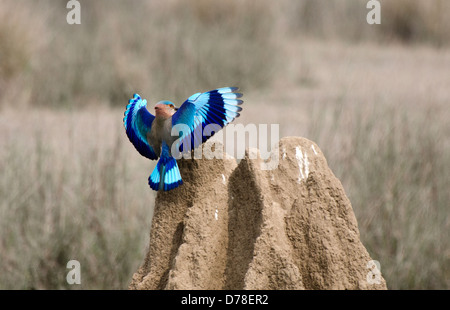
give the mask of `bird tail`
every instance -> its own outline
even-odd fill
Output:
[[[176,160],[166,152],[164,150],[164,145],[163,150],[161,157],[151,175],[148,180],[149,185],[153,190],[158,191],[168,191],[173,189],[177,187],[183,183],[179,169]]]

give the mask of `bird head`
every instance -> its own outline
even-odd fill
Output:
[[[171,117],[178,109],[172,102],[168,101],[159,101],[155,106],[155,112],[156,116],[161,117],[166,119],[167,118]]]

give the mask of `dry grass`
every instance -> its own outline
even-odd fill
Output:
[[[29,55],[27,70],[17,65],[13,69],[26,76],[19,89],[30,93],[26,100],[34,105],[57,107],[78,107],[94,104],[120,105],[134,92],[151,93],[158,97],[170,94],[177,100],[183,100],[192,89],[212,89],[220,85],[238,84],[245,88],[265,85],[273,72],[272,66],[261,66],[260,63],[273,63],[277,57],[272,14],[265,8],[268,1],[229,1],[225,3],[195,0],[187,7],[183,1],[134,1],[130,3],[116,0],[83,2],[80,25],[72,26],[67,24],[65,2],[61,1],[59,6],[53,1],[27,2],[19,1],[20,5],[13,1],[6,0],[0,6],[0,12],[11,11],[23,7],[21,18],[10,22],[14,26],[31,34],[25,37],[10,33],[4,40],[13,41],[4,48],[10,55],[15,55],[14,51],[23,44],[17,40],[26,40],[27,47],[20,51]],[[7,97],[0,96],[0,105],[10,101],[19,91]],[[14,63],[13,59],[3,62],[4,57],[0,62],[0,69]],[[9,27],[0,24],[0,34]]]
[[[82,288],[124,288],[143,258],[155,194],[147,188],[147,177],[155,164],[139,156],[125,137],[121,121],[127,98],[136,91],[153,101],[168,99],[179,103],[194,92],[232,84],[242,86],[245,93],[245,108],[239,121],[243,123],[280,123],[280,134],[304,136],[317,142],[324,152],[332,169],[344,185],[357,216],[362,240],[373,258],[379,260],[389,288],[450,289],[449,198],[450,135],[449,114],[450,59],[447,14],[450,10],[447,1],[383,1],[382,25],[376,28],[365,25],[366,8],[355,0],[343,1],[342,6],[321,0],[281,1],[276,4],[266,1],[229,1],[225,4],[196,0],[188,8],[179,0],[143,2],[108,1],[107,11],[102,1],[82,2],[82,26],[65,25],[66,2],[3,0],[0,5],[0,225],[0,288],[76,288],[65,283],[67,260],[78,259],[82,267]]]
[[[290,1],[282,1],[281,6],[285,14],[287,27],[291,33],[330,39],[337,39],[351,42],[372,41],[387,43],[397,41],[410,44],[422,43],[426,42],[438,46],[447,45],[450,40],[449,32],[450,22],[446,17],[450,9],[450,2],[443,0],[422,1],[418,0],[381,0],[381,26],[366,26],[366,15],[368,11],[366,5],[368,1],[354,0],[344,0],[339,2],[324,0],[312,0]]]
[[[20,122],[16,110],[5,111],[0,115],[1,139],[0,171],[2,176],[0,186],[0,218],[1,288],[24,288],[28,289],[69,288],[65,280],[67,262],[72,259],[79,260],[82,267],[82,288],[124,288],[132,273],[136,270],[143,255],[148,241],[146,229],[150,221],[154,199],[153,192],[149,191],[146,182],[151,165],[144,169],[144,160],[134,154],[121,127],[121,113],[104,110],[72,113],[41,110],[31,110]]]

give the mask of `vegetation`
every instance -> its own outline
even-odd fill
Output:
[[[164,99],[180,103],[194,92],[230,85],[240,85],[245,95],[244,110],[239,120],[243,123],[280,123],[280,134],[304,136],[318,143],[350,198],[358,220],[362,241],[373,258],[380,261],[382,273],[390,289],[450,289],[449,203],[450,129],[449,123],[450,79],[449,20],[450,2],[441,0],[382,0],[382,25],[367,26],[365,2],[356,0],[334,2],[322,0],[243,1],[234,0],[223,2],[200,0],[191,1],[189,6],[182,0],[128,2],[116,0],[82,2],[82,25],[67,25],[65,1],[1,0],[0,9],[0,289],[93,288],[106,289],[125,288],[144,257],[155,194],[147,187],[147,178],[155,163],[140,157],[127,140],[121,123],[127,99],[136,91],[152,103]],[[70,286],[65,280],[69,259],[80,260],[82,284]]]

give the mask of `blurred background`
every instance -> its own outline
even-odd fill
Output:
[[[180,104],[193,93],[225,86],[240,86],[245,100],[239,123],[280,124],[280,136],[302,136],[315,141],[326,155],[330,167],[343,184],[357,217],[362,241],[372,257],[380,262],[389,289],[450,289],[450,222],[449,218],[450,158],[450,2],[442,0],[381,0],[381,25],[369,25],[366,21],[367,10],[365,0],[226,0],[157,1],[81,0],[81,25],[68,25],[66,0],[0,0],[0,289],[124,289],[143,260],[148,242],[148,232],[155,194],[148,188],[147,179],[155,164],[139,155],[125,136],[122,120],[127,101],[136,91],[152,103],[165,99]],[[66,264],[72,258],[81,262],[81,285],[68,285]]]

